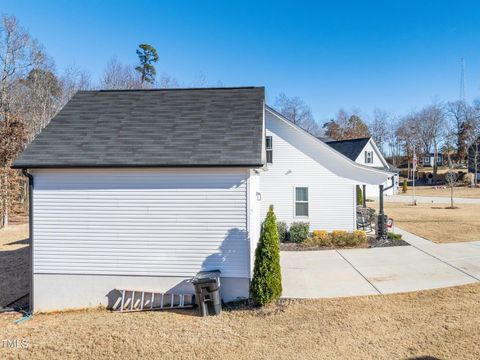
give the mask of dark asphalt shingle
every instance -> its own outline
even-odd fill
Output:
[[[17,168],[90,166],[224,166],[261,165],[261,148],[263,133],[264,87],[239,88],[131,90],[107,91],[79,91],[26,149],[13,164]]]
[[[346,140],[330,141],[326,141],[327,144],[334,149],[354,161],[356,160],[358,156],[366,145],[370,139],[370,136],[365,138],[361,138]]]

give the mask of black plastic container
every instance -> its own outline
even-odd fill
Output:
[[[199,308],[200,316],[215,315],[219,315],[221,311],[220,284],[220,270],[214,270],[212,271],[204,271],[200,272],[193,278],[192,283],[194,285],[196,294],[196,301]]]

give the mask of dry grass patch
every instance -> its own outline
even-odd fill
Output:
[[[29,253],[28,236],[29,238],[28,228],[28,224],[22,224],[20,225],[12,225],[0,230],[0,306],[4,306],[29,292],[30,270]]]
[[[439,187],[435,188],[430,186],[415,187],[415,194],[419,196],[427,196],[446,197],[450,197],[450,188],[446,187]],[[472,188],[461,186],[463,187],[456,187],[454,190],[454,197],[461,198],[480,198],[480,188]],[[411,196],[413,192],[411,187],[409,187],[407,193],[400,192],[399,195],[404,195]]]
[[[442,243],[459,242],[480,240],[480,204],[456,204],[457,209],[447,209],[448,204],[419,204],[415,206],[405,203],[393,203],[385,202],[384,205],[386,214],[394,219],[395,225],[405,230],[435,242]],[[378,211],[378,203],[371,203],[375,207]]]
[[[0,339],[27,339],[28,349],[0,349],[0,358],[39,359],[65,358],[72,359],[109,359],[113,358],[132,359],[144,358],[209,359],[213,358],[230,359],[331,359],[344,358],[367,359],[396,359],[426,356],[442,358],[478,359],[480,355],[478,340],[480,336],[480,284],[459,287],[395,295],[315,300],[288,300],[262,310],[242,309],[224,312],[218,317],[198,318],[192,311],[135,313],[122,314],[99,310],[35,315],[32,320],[15,326],[13,316],[0,315]]]

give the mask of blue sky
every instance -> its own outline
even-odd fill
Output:
[[[226,86],[254,85],[265,86],[269,103],[282,91],[291,96],[300,96],[309,104],[318,122],[322,123],[337,112],[340,107],[348,109],[357,108],[367,117],[375,107],[400,115],[436,99],[449,100],[459,98],[460,58],[465,57],[467,100],[480,96],[480,2],[442,1],[245,1],[73,1],[46,0],[41,1],[1,0],[0,13],[14,15],[39,40],[54,59],[59,70],[72,63],[90,72],[93,78],[98,78],[109,60],[115,55],[123,63],[136,63],[135,50],[139,43],[149,43],[157,48],[160,58],[156,71],[170,73],[183,85],[190,85],[203,75],[211,86],[220,82]]]

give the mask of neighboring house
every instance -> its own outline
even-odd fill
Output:
[[[434,167],[435,161],[435,157],[434,153],[425,153],[424,155],[423,153],[421,160],[423,167]],[[442,166],[443,162],[443,155],[442,153],[438,153],[437,156],[437,166]]]
[[[356,229],[355,183],[381,184],[392,176],[389,172],[357,164],[290,122],[264,104],[264,87],[242,88],[82,91],[77,93],[15,162],[14,166],[31,175],[31,218],[32,272],[31,307],[36,311],[110,305],[118,300],[117,288],[164,292],[192,292],[191,277],[201,270],[221,269],[222,278],[222,296],[225,301],[248,297],[256,247],[262,222],[271,203],[279,221],[308,221],[312,229]]]
[[[326,141],[327,144],[347,157],[357,163],[362,165],[379,169],[390,172],[394,178],[394,186],[391,188],[385,191],[385,195],[393,195],[398,193],[399,177],[399,169],[388,163],[379,150],[374,141],[371,137],[366,137],[362,138],[359,138],[347,140],[334,140]],[[379,190],[378,186],[366,185],[366,195],[369,197],[379,197]],[[385,188],[390,187],[392,182],[388,181],[383,184]]]

